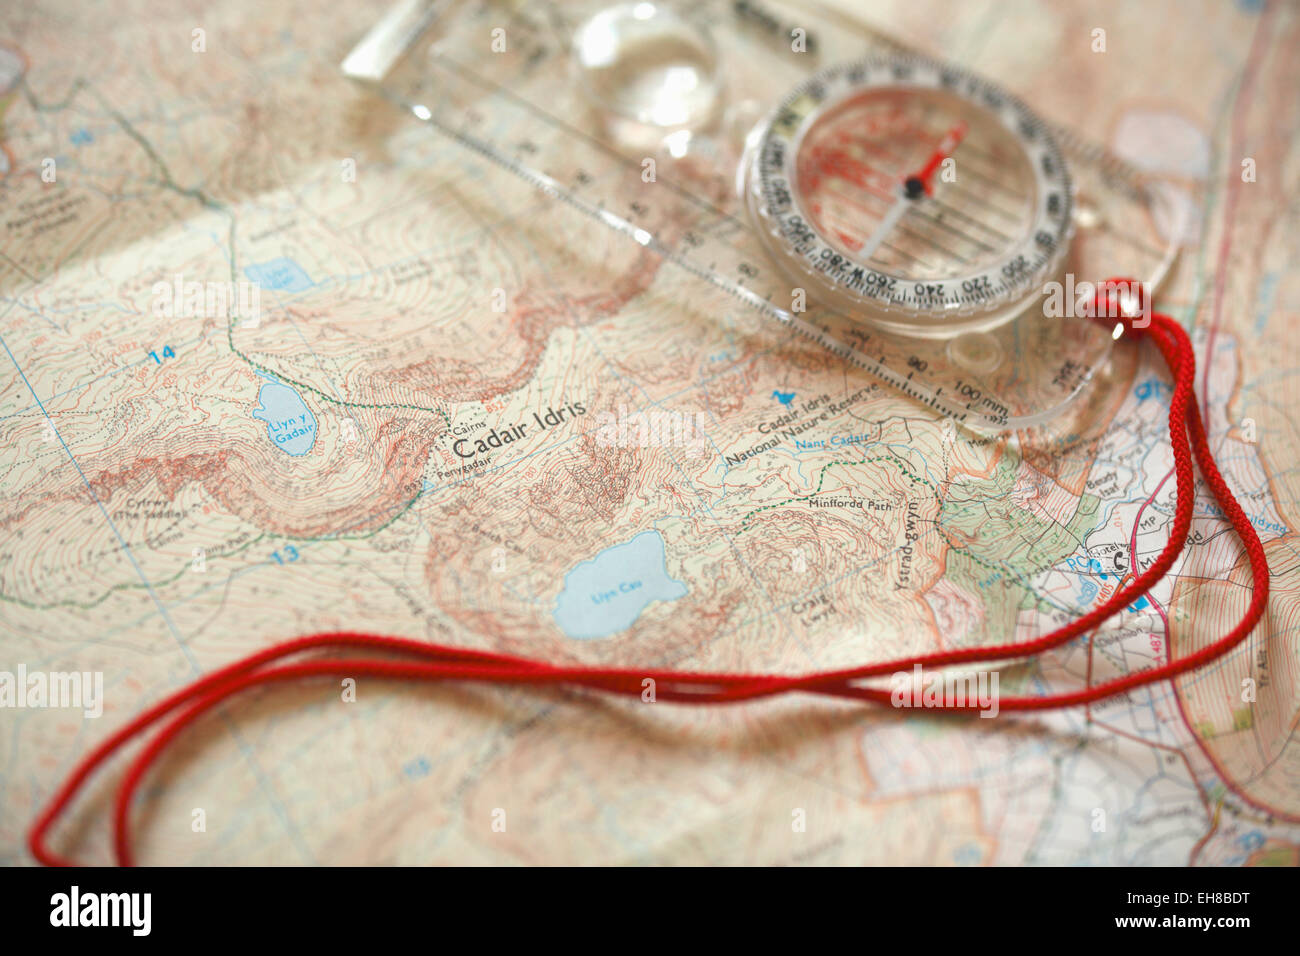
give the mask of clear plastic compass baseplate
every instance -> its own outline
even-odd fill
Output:
[[[793,94],[839,64],[921,62],[969,75],[961,67],[923,57],[871,26],[813,3],[721,2],[510,4],[488,2],[440,3],[404,0],[375,26],[343,63],[343,70],[490,166],[535,188],[558,215],[578,215],[651,251],[679,270],[682,294],[698,281],[726,293],[737,320],[767,320],[776,336],[794,337],[967,427],[1003,431],[1043,426],[1069,431],[1070,416],[1088,414],[1085,397],[1105,389],[1119,326],[1082,314],[1080,284],[1119,275],[1140,278],[1154,294],[1174,262],[1186,224],[1186,198],[1066,128],[1041,124],[1067,167],[1068,220],[1031,295],[986,309],[992,321],[980,323],[980,304],[955,309],[950,327],[930,316],[920,323],[904,308],[863,308],[860,300],[807,280],[766,217],[754,155]],[[958,146],[956,179],[935,196],[937,218],[968,251],[995,245],[1004,225],[990,207],[998,184],[964,176]],[[965,283],[961,254],[946,242],[936,246],[958,257],[945,263]],[[974,77],[965,93],[985,96],[983,81]],[[897,178],[898,170],[878,169],[869,175]]]

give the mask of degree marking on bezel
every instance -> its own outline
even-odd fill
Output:
[[[795,263],[801,272],[819,278],[838,292],[857,301],[937,319],[953,314],[988,312],[1012,305],[1028,297],[1057,264],[1068,243],[1072,192],[1064,157],[1043,121],[1018,98],[967,71],[918,56],[899,56],[862,60],[825,69],[796,87],[771,113],[758,140],[754,162],[763,203],[760,214],[771,223],[784,255]],[[919,279],[874,268],[839,253],[804,214],[794,188],[794,167],[804,135],[822,117],[856,94],[882,88],[941,90],[966,101],[995,119],[1023,150],[1037,183],[1036,200],[1029,226],[1000,257],[979,272],[947,279]],[[906,287],[921,284],[940,287],[939,295],[921,296]],[[1022,256],[1029,265],[1013,277],[1002,270]],[[773,172],[773,143],[778,145],[779,172]],[[983,282],[989,293],[977,295],[971,284]],[[1051,238],[1045,245],[1037,240],[1043,233]],[[810,106],[796,111],[803,100]]]

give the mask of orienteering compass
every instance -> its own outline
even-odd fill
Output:
[[[603,7],[602,0],[573,0],[572,48],[539,40],[494,51],[480,42],[483,16],[440,20],[419,0],[406,0],[350,53],[343,69],[472,154],[534,188],[564,210],[629,240],[691,280],[701,282],[908,397],[968,425],[1002,431],[1039,427],[1055,420],[1110,374],[1109,356],[1121,328],[1094,321],[1047,321],[1076,315],[1077,296],[1067,301],[1065,271],[1088,278],[1133,274],[1155,290],[1174,263],[1194,205],[1182,184],[1156,177],[1064,127],[1051,126],[1004,89],[954,64],[902,50],[895,41],[838,16],[810,20],[808,0],[797,5],[816,51],[791,48],[779,18],[756,17],[752,5],[706,0],[668,0]],[[599,269],[606,257],[594,234],[589,263]]]
[[[1025,312],[1057,270],[1071,238],[1071,184],[1064,160],[1045,123],[1015,97],[960,68],[915,56],[896,56],[851,63],[820,72],[797,87],[751,135],[742,176],[749,215],[769,252],[791,278],[808,286],[809,297],[880,327],[911,336],[942,337],[992,328]]]

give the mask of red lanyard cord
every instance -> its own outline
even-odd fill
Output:
[[[1226,484],[1212,456],[1194,390],[1195,354],[1185,331],[1170,317],[1152,312],[1150,327],[1143,331],[1124,318],[1129,331],[1148,334],[1162,354],[1175,383],[1168,413],[1176,476],[1176,508],[1170,540],[1148,569],[1096,608],[1064,626],[1031,641],[943,651],[852,668],[799,675],[701,673],[666,669],[601,668],[553,664],[517,656],[357,632],[326,632],[287,641],[227,665],[162,699],[101,743],[79,762],[29,831],[28,844],[35,859],[48,866],[72,863],[46,847],[46,835],[92,773],[122,746],[164,718],[172,715],[131,763],[120,784],[114,804],[114,847],[119,864],[133,864],[128,813],[140,783],[174,738],[209,709],[250,688],[311,678],[352,677],[433,682],[461,681],[511,685],[567,685],[640,698],[647,679],[654,681],[656,700],[695,704],[726,704],[797,692],[890,705],[890,690],[854,683],[913,669],[997,661],[1033,655],[1061,645],[1092,629],[1139,598],[1164,576],[1180,554],[1190,526],[1194,491],[1193,459],[1243,545],[1252,573],[1253,595],[1245,614],[1231,631],[1200,650],[1178,660],[1064,694],[1000,697],[998,710],[1027,711],[1081,706],[1192,671],[1223,656],[1247,637],[1264,613],[1270,588],[1265,551],[1252,524]],[[416,660],[369,657],[315,657],[270,668],[273,663],[304,652],[342,649],[398,655]],[[1098,314],[1111,315],[1109,292],[1122,280],[1107,280],[1098,291]],[[938,709],[978,712],[977,702],[940,702]]]

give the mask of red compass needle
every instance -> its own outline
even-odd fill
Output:
[[[954,150],[967,133],[967,124],[960,122],[946,134],[925,164],[918,172],[904,178],[900,189],[895,186],[897,198],[873,232],[855,252],[862,261],[868,261],[906,214],[912,202],[924,196],[932,195],[931,180],[934,172]]]
[[[967,132],[966,122],[958,122],[944,137],[921,169],[905,179],[904,184],[909,196],[915,198],[923,192],[927,195],[932,195],[932,178],[935,171],[951,154],[963,140]]]

